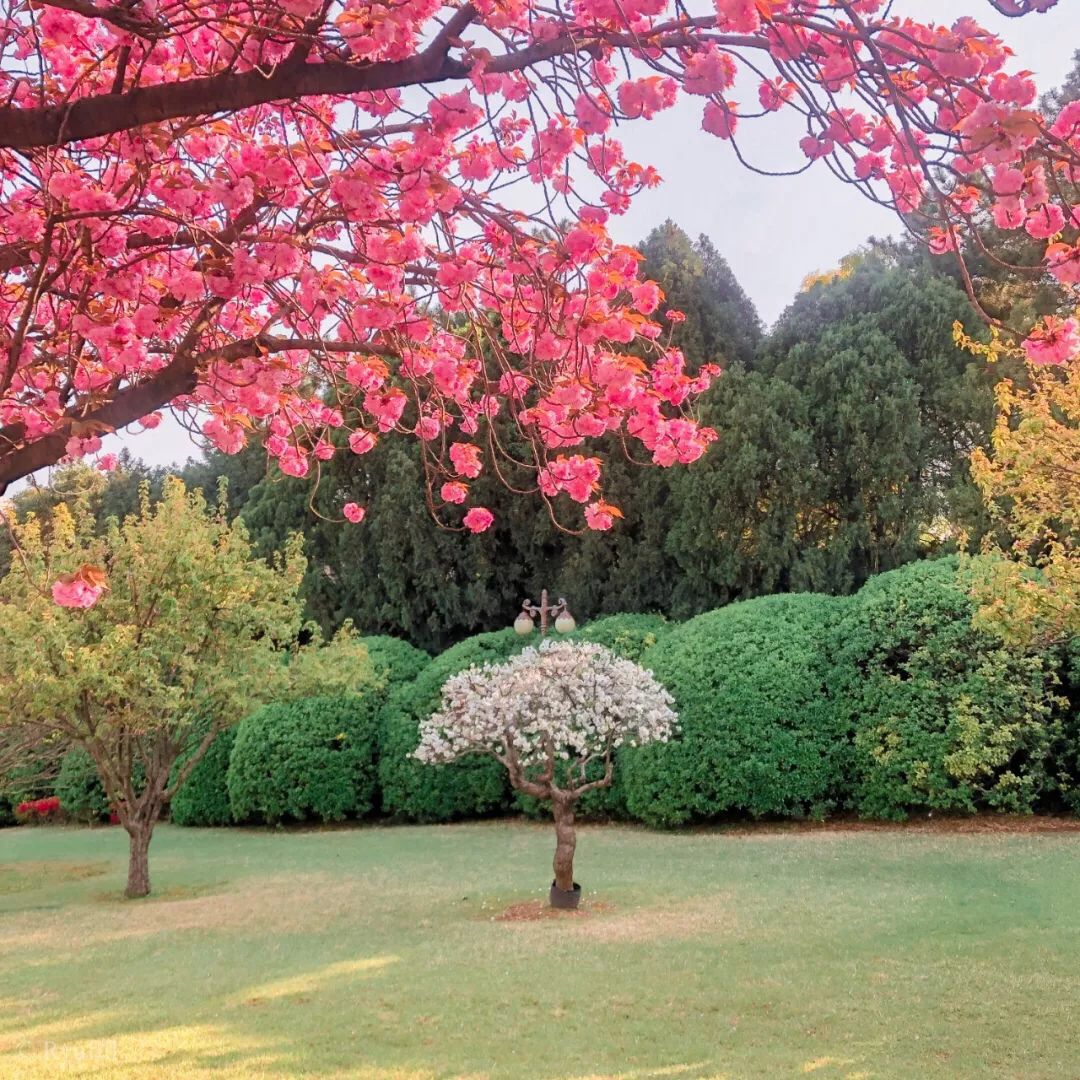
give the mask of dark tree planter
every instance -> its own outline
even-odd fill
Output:
[[[553,880],[550,891],[550,907],[558,909],[577,909],[579,905],[581,896],[581,885],[574,882],[572,890],[564,890],[559,888]]]

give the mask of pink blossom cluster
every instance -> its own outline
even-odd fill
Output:
[[[336,452],[364,454],[389,435],[415,438],[426,461],[432,504],[448,523],[482,533],[494,523],[489,510],[472,504],[474,479],[500,469],[496,422],[519,427],[536,490],[596,529],[611,528],[619,512],[603,499],[603,467],[590,442],[613,433],[639,443],[661,467],[695,461],[717,436],[695,419],[693,404],[719,372],[713,365],[691,372],[669,338],[679,314],[663,312],[663,290],[641,276],[639,254],[611,239],[611,223],[661,179],[654,167],[627,159],[616,124],[651,121],[687,93],[700,109],[705,131],[737,146],[745,124],[782,109],[799,109],[807,131],[792,156],[800,168],[820,159],[855,187],[924,227],[933,250],[957,252],[985,218],[1045,245],[1046,272],[1074,291],[1080,278],[1080,207],[1069,201],[1080,180],[1080,102],[1042,117],[1031,75],[1014,67],[1008,46],[964,14],[947,25],[907,18],[901,0],[716,0],[693,14],[667,0],[577,0],[558,8],[523,0],[314,3],[310,0],[179,0],[169,5],[6,5],[0,22],[0,486],[60,457],[100,455],[104,435],[127,424],[152,430],[169,406],[229,454],[258,438],[287,475],[312,478]],[[1033,362],[1060,363],[1077,349],[1075,320],[1044,321],[1024,345]],[[746,78],[759,89],[749,106],[733,99]],[[63,584],[66,603],[90,596],[83,585]],[[348,501],[341,514],[358,522],[365,509]]]

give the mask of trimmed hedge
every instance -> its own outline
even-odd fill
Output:
[[[418,744],[419,722],[437,710],[445,680],[475,664],[502,661],[522,650],[528,641],[509,629],[474,636],[457,644],[431,661],[414,681],[394,689],[381,712],[379,746],[379,775],[384,812],[418,822],[438,822],[484,815],[507,809],[510,804],[510,792],[504,768],[492,759],[476,755],[448,765],[434,766],[423,764],[410,756]]]
[[[1072,643],[1071,674],[1064,650],[1033,657],[972,626],[973,608],[955,559],[916,563],[872,579],[855,597],[835,598],[809,594],[774,596],[738,603],[678,625],[655,615],[616,614],[585,625],[569,636],[600,644],[651,669],[675,696],[682,732],[673,743],[619,752],[613,788],[590,793],[578,808],[582,816],[635,818],[663,828],[732,815],[819,817],[834,809],[856,809],[862,816],[898,819],[915,810],[1022,812],[1065,805],[1080,809],[1080,643]],[[535,816],[547,809],[512,792],[499,763],[479,756],[437,768],[414,761],[419,723],[437,708],[446,679],[474,664],[503,661],[540,638],[521,638],[510,629],[471,637],[433,659],[404,641],[383,635],[364,638],[379,687],[358,699],[320,698],[268,707],[220,735],[173,802],[173,821],[187,825],[225,824],[231,821],[336,820],[380,810],[401,819],[435,823],[518,809]]]
[[[840,801],[848,753],[845,727],[825,689],[828,663],[823,645],[830,623],[834,623],[848,601],[809,593],[751,599],[697,617],[671,632],[642,659],[675,697],[681,732],[676,741],[625,751],[621,757],[629,813],[650,825],[668,827],[734,813],[798,817],[823,815]]]
[[[871,579],[847,606],[833,638],[834,663],[829,685],[839,711],[853,730],[852,805],[863,816],[900,820],[914,809],[973,812],[982,809],[1026,813],[1057,786],[1048,769],[1050,751],[1063,735],[1053,658],[1026,654],[971,624],[974,606],[959,575],[956,558],[914,563]]]
[[[238,821],[259,821],[272,824],[287,820],[339,821],[347,817],[361,817],[374,810],[376,793],[375,758],[378,708],[381,698],[379,694],[330,698],[310,698],[290,703],[265,706],[239,723],[230,757],[227,781],[232,816]]]
[[[182,826],[222,826],[232,824],[233,820],[228,787],[228,772],[230,756],[236,737],[236,727],[229,727],[221,731],[189,774],[185,782],[171,801],[171,821]],[[177,761],[177,768],[182,767],[194,749]]]
[[[627,613],[608,616],[593,621],[580,628],[570,635],[571,639],[600,644],[620,656],[636,662],[665,635],[670,632],[674,625],[660,615]]]
[[[94,763],[88,752],[80,747],[74,747],[63,756],[55,784],[54,794],[59,797],[63,813],[73,820],[89,824],[107,819],[109,814],[109,802]]]
[[[229,796],[228,775],[230,756],[236,737],[236,727],[229,727],[221,732],[189,775],[185,783],[172,801],[171,820],[181,826],[222,826],[232,824],[234,820]],[[379,690],[368,693],[385,698],[397,685],[410,682],[431,662],[431,656],[407,642],[390,636],[376,635],[360,639],[366,648]],[[178,763],[178,768],[186,759],[185,755]]]
[[[372,635],[360,639],[367,649],[369,658],[377,680],[385,687],[388,693],[401,684],[413,681],[431,661],[431,655],[401,639],[386,635]]]

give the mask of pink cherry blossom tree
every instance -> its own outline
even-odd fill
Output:
[[[449,679],[443,688],[440,709],[422,723],[415,758],[429,764],[449,763],[471,753],[492,756],[503,765],[515,790],[551,804],[556,834],[552,899],[576,897],[580,891],[574,882],[573,861],[576,847],[575,812],[579,799],[588,791],[611,786],[617,748],[668,740],[677,725],[671,697],[650,672],[594,643],[546,642],[538,648],[530,648],[505,663],[472,668]],[[590,770],[598,764],[599,776]]]
[[[611,240],[608,223],[661,178],[652,165],[628,160],[617,133],[625,122],[648,122],[684,95],[700,103],[702,128],[750,167],[739,134],[780,111],[797,113],[804,130],[790,169],[827,168],[867,197],[894,208],[940,252],[957,251],[990,209],[995,223],[1047,242],[1044,270],[1072,288],[1080,281],[1079,211],[1069,198],[1080,176],[1080,102],[1049,118],[1035,108],[1036,87],[1000,40],[963,12],[950,25],[922,24],[904,15],[902,0],[714,0],[692,7],[663,0],[410,0],[389,6],[368,0],[132,0],[0,0],[0,488],[49,464],[100,453],[102,436],[120,428],[153,429],[167,407],[217,447],[234,452],[256,436],[286,474],[316,476],[334,452],[362,453],[393,432],[418,440],[434,515],[449,526],[483,531],[491,512],[471,504],[469,482],[483,470],[532,477],[524,486],[550,502],[563,493],[583,509],[568,525],[610,529],[618,511],[603,500],[602,465],[589,440],[616,432],[630,451],[663,466],[695,460],[717,436],[694,420],[692,402],[718,372],[710,366],[691,376],[655,318],[664,301],[658,285],[640,278],[637,253]],[[1057,363],[1078,332],[1074,319],[1035,327],[1033,359]],[[1050,8],[1050,0],[992,0],[998,11],[1017,16]],[[516,423],[524,453],[503,444],[496,414]],[[363,509],[342,493],[342,515],[357,523]]]

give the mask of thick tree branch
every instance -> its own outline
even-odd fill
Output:
[[[460,32],[475,15],[470,5],[460,10],[425,50],[404,61],[354,65],[330,59],[312,63],[282,63],[268,74],[260,70],[229,72],[184,81],[135,88],[120,94],[97,94],[60,105],[32,109],[0,108],[0,148],[30,149],[64,144],[105,136],[172,119],[205,117],[221,113],[231,113],[270,102],[321,96],[341,96],[468,78],[471,66],[448,55]],[[495,57],[485,64],[485,71],[494,74],[513,72],[568,53],[588,54],[599,42],[616,47],[641,48],[642,39],[630,34],[607,33],[600,37],[567,34]],[[658,29],[648,40],[657,47],[676,47],[692,43],[685,30],[699,26],[704,20],[682,20]],[[709,35],[712,43],[751,48],[767,48],[765,38],[751,35]]]
[[[325,354],[391,355],[390,351],[369,344],[302,338],[287,338],[264,334],[235,341],[218,349],[188,354],[179,352],[171,364],[151,378],[126,387],[95,410],[71,410],[67,419],[100,432],[117,430],[166,405],[176,397],[193,393],[201,372],[213,363],[238,361],[267,353],[297,350]],[[11,482],[56,463],[65,454],[70,425],[61,422],[57,430],[46,437],[20,446],[21,430],[13,428],[0,429],[0,447],[5,440],[13,449],[0,452],[0,495]]]

